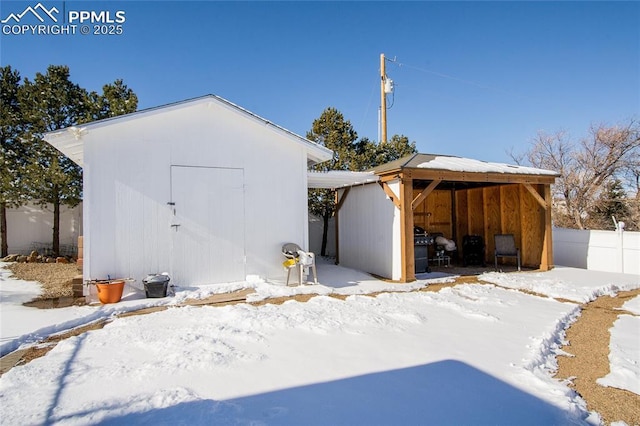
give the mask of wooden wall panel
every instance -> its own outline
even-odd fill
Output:
[[[516,247],[521,247],[522,234],[521,225],[521,216],[519,192],[520,185],[505,185],[501,187],[501,229],[503,234],[513,234],[516,242]]]
[[[414,225],[426,229],[428,228],[427,205],[426,200],[423,200],[423,202],[419,204],[413,212],[414,216]],[[415,199],[423,190],[415,189],[413,191],[413,199]]]
[[[501,208],[500,187],[495,186],[493,187],[487,187],[483,189],[484,219],[484,234],[486,249],[487,258],[492,258],[495,248],[494,235],[502,233],[501,228]]]
[[[455,203],[452,202],[451,192],[444,190],[433,191],[427,198],[414,212],[414,222],[432,233],[440,232],[449,238],[456,234],[456,245],[461,248],[464,235],[481,235],[485,241],[488,264],[493,262],[494,234],[503,233],[514,234],[517,246],[521,249],[523,266],[540,267],[544,243],[545,219],[545,211],[527,190],[521,184],[509,184],[498,186],[455,191]],[[542,196],[543,185],[536,185],[536,189]],[[515,264],[515,260],[505,259],[504,263]],[[456,210],[454,224],[452,212],[454,205]],[[414,199],[421,191],[413,190]],[[430,217],[426,216],[428,212],[432,213]]]
[[[462,240],[463,236],[469,234],[468,203],[468,195],[467,190],[461,190],[456,192],[456,217],[457,239],[456,243],[457,247],[462,248]]]
[[[522,240],[521,217],[519,190],[520,185],[504,185],[500,187],[501,197],[501,233],[506,234],[513,234],[516,242],[516,246],[520,248],[522,247],[521,240]],[[499,263],[516,264],[515,260],[508,258],[499,259]]]
[[[468,235],[479,235],[484,237],[484,214],[483,197],[482,188],[472,189],[467,191],[468,201],[468,209],[467,213],[468,221]]]
[[[520,185],[519,191],[521,211],[521,250],[522,264],[531,267],[539,267],[540,264],[544,238],[544,210],[527,190],[524,186]],[[533,185],[537,190],[540,185]]]
[[[431,213],[428,230],[431,233],[442,233],[445,237],[449,238],[453,235],[452,224],[452,209],[450,191],[446,190],[435,190],[426,198],[427,211]]]
[[[449,237],[453,234],[452,212],[451,193],[447,190],[434,190],[414,211],[414,224],[423,228],[432,233],[439,232]],[[423,191],[414,189],[413,193],[414,199]]]

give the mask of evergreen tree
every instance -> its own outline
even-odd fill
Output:
[[[21,89],[20,100],[24,119],[27,124],[26,138],[28,142],[29,155],[30,197],[43,206],[53,205],[53,227],[52,248],[55,255],[59,254],[60,208],[64,205],[73,207],[80,203],[82,196],[82,169],[42,139],[44,133],[62,129],[76,124],[86,117],[90,115],[90,102],[87,91],[70,81],[69,67],[63,66],[49,66],[46,74],[37,73],[33,82],[26,78]]]
[[[377,144],[367,138],[357,139],[357,134],[350,122],[337,109],[329,107],[313,123],[311,131],[307,133],[307,139],[314,141],[334,151],[332,160],[314,166],[311,170],[320,171],[340,170],[363,171],[416,152],[415,142],[410,142],[405,135],[394,135],[391,140],[383,144]],[[335,191],[327,189],[311,189],[308,195],[309,213],[323,218],[323,233],[321,249],[321,255],[325,257],[327,240],[329,219],[335,214]]]
[[[128,88],[122,79],[116,79],[113,84],[108,84],[103,86],[103,91],[102,96],[95,92],[89,93],[91,108],[91,115],[84,121],[93,121],[133,112],[137,110],[138,99],[132,89]]]
[[[307,139],[314,141],[334,151],[333,158],[329,161],[318,164],[311,168],[316,171],[343,170],[350,170],[350,166],[355,168],[354,159],[352,153],[356,146],[357,134],[350,122],[336,109],[329,107],[313,122],[311,131],[307,133]],[[311,213],[323,219],[323,232],[321,250],[321,255],[326,256],[328,224],[335,210],[335,191],[327,189],[311,189],[308,195],[308,206]]]
[[[19,72],[8,66],[0,68],[0,193],[0,257],[8,255],[8,242],[6,212],[7,207],[17,207],[24,202],[22,182],[24,163],[23,146],[19,138],[21,130],[21,115],[18,94],[21,78]]]
[[[374,142],[364,138],[359,141],[359,152],[355,154],[358,158],[359,170],[365,170],[373,168],[377,166],[406,156],[417,152],[415,142],[410,142],[407,136],[395,134],[390,140],[385,143],[381,143],[377,144]]]
[[[600,195],[590,216],[590,227],[593,229],[610,229],[613,225],[613,221],[612,217],[615,217],[617,221],[622,221],[630,224],[628,218],[630,214],[629,206],[626,203],[626,195],[622,182],[618,179],[613,179],[605,184],[604,190]]]
[[[48,66],[46,74],[37,73],[33,82],[26,79],[20,88],[18,96],[21,110],[21,118],[25,125],[23,136],[26,141],[26,153],[30,192],[27,196],[42,205],[52,205],[54,214],[52,244],[53,254],[59,254],[60,208],[64,206],[74,207],[82,200],[82,169],[42,139],[44,133],[62,129],[76,124],[135,111],[137,107],[137,96],[119,80],[110,85],[105,85],[101,96],[94,92],[90,93],[71,81],[68,66]]]

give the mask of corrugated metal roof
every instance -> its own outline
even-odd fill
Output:
[[[323,172],[313,172],[311,171],[307,173],[308,179],[308,187],[316,189],[334,189],[349,186],[354,186],[378,181],[379,177],[372,172],[333,171]]]
[[[45,134],[44,139],[53,146],[79,165],[83,165],[84,142],[81,137],[86,131],[134,119],[143,116],[180,108],[196,103],[209,102],[216,102],[240,112],[249,118],[257,120],[270,127],[275,131],[295,140],[308,148],[308,164],[314,164],[329,160],[333,155],[331,150],[271,122],[225,99],[215,95],[211,94],[199,97],[141,110],[132,113],[100,120],[59,130]]]

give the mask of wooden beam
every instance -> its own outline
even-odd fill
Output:
[[[438,179],[446,181],[498,183],[509,183],[554,184],[556,176],[548,175],[529,175],[502,173],[459,172],[443,170],[435,170],[415,168],[410,170],[412,179],[417,180],[433,180]]]
[[[415,267],[413,229],[413,210],[411,205],[413,198],[413,180],[410,178],[402,178],[400,182],[400,209],[401,219],[400,223],[401,245],[401,282],[410,282],[415,280]]]
[[[536,200],[545,210],[549,209],[550,205],[547,205],[547,203],[543,197],[536,191],[537,190],[530,185],[532,184],[524,183],[523,185],[531,194]]]
[[[344,203],[345,200],[347,196],[350,191],[351,187],[346,187],[341,197],[337,198],[337,200],[335,210],[336,214],[338,212]],[[336,191],[336,196],[338,196],[338,191]]]
[[[441,181],[442,180],[434,180],[414,199],[413,199],[411,207],[414,211],[426,198],[436,187]]]
[[[397,196],[388,185],[387,182],[379,182],[379,183],[386,195],[390,198],[393,203],[397,208],[401,208],[401,204],[400,200]]]
[[[531,214],[526,211],[525,200],[525,196],[526,194],[523,185],[518,185],[518,194],[520,214],[521,219],[520,222],[521,248],[520,246],[521,263],[525,265],[525,259],[529,249],[528,245],[529,240],[527,232],[527,224],[528,220],[527,214]]]
[[[379,177],[381,182],[387,182],[397,180],[399,179],[400,170],[390,174],[380,175]]]
[[[335,264],[338,265],[340,258],[340,253],[339,246],[340,248],[339,229],[339,211],[342,206],[351,187],[347,187],[340,198],[339,194],[339,190],[335,190],[335,201],[334,224],[335,241],[336,249],[336,257]]]
[[[551,209],[551,194],[550,185],[544,185],[544,201],[550,207],[545,209],[545,227],[540,269],[544,271],[547,271],[554,268],[553,255],[552,226]]]
[[[351,188],[352,187],[345,187],[344,191],[339,198],[339,191],[336,191],[335,195],[336,199],[336,204],[334,216],[335,237],[336,251],[336,258],[335,265],[339,264],[340,259],[339,246],[340,246],[339,239],[339,211],[343,205]]]

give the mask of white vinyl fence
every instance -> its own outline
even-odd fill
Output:
[[[29,254],[32,250],[36,250],[41,254],[47,254],[51,252],[53,236],[53,206],[43,207],[35,205],[26,205],[16,209],[7,209],[7,222],[8,250],[9,254]],[[61,207],[60,228],[60,254],[75,256],[77,252],[78,236],[82,235],[82,203],[75,208]]]
[[[309,250],[319,256],[320,256],[321,251],[323,228],[323,218],[309,214]],[[327,240],[326,255],[332,257],[336,257],[335,226],[335,221],[333,217],[329,220],[329,224],[327,236]]]
[[[597,271],[614,272],[640,275],[640,232],[614,231],[590,230],[580,230],[561,228],[553,228],[553,241],[554,263],[557,265],[573,267]]]

